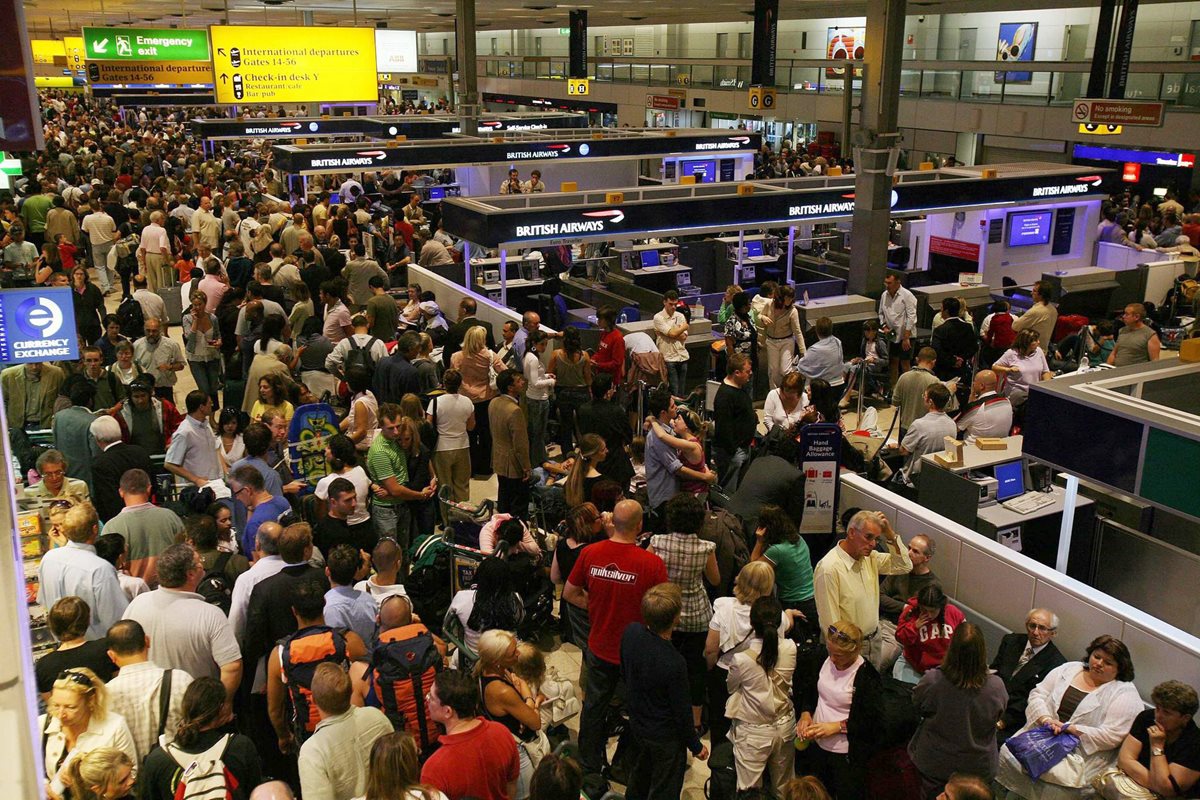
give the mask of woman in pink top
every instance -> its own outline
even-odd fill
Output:
[[[462,349],[451,357],[451,368],[460,371],[462,378],[460,392],[474,403],[476,426],[469,434],[472,469],[472,475],[487,476],[491,474],[491,439],[488,418],[488,405],[497,392],[492,383],[491,374],[503,372],[507,367],[486,345],[486,330],[481,326],[471,326],[464,336]]]
[[[1006,394],[1015,405],[1023,402],[1027,397],[1030,385],[1040,381],[1047,380],[1053,377],[1044,353],[1040,347],[1040,335],[1036,330],[1026,329],[1019,333],[1012,347],[1001,356],[992,367],[995,372],[1007,376]]]
[[[848,621],[837,621],[825,631],[828,657],[819,669],[816,680],[803,681],[800,685],[806,687],[798,698],[800,715],[796,728],[797,736],[817,746],[806,745],[802,759],[807,761],[802,772],[817,775],[838,800],[860,800],[866,797],[866,781],[867,765],[877,746],[882,710],[882,682],[875,668],[862,657],[863,634],[856,625]]]

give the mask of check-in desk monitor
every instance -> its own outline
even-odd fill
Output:
[[[661,266],[661,261],[660,250],[645,250],[640,253],[641,268],[651,268]]]

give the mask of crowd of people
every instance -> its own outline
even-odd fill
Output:
[[[732,286],[726,296],[724,373],[710,423],[685,395],[687,319],[669,292],[652,336],[620,333],[615,308],[599,308],[600,346],[585,352],[575,329],[550,334],[533,311],[495,331],[468,296],[451,319],[406,273],[437,238],[409,191],[412,175],[345,177],[294,203],[265,161],[226,149],[204,157],[171,111],[132,117],[79,98],[50,98],[46,152],[27,159],[25,196],[3,200],[6,281],[73,285],[82,360],[9,367],[0,376],[14,448],[52,540],[38,567],[39,602],[58,646],[36,663],[45,776],[52,798],[292,797],[323,800],[575,800],[620,784],[629,798],[679,798],[695,762],[709,760],[711,797],[817,800],[894,796],[986,800],[1001,792],[1024,798],[1190,796],[1200,778],[1196,691],[1175,680],[1157,686],[1147,710],[1132,683],[1135,669],[1126,644],[1097,630],[1083,653],[1060,653],[1054,611],[1035,608],[989,659],[982,629],[949,599],[936,574],[936,540],[924,534],[903,541],[884,514],[851,508],[827,535],[800,534],[804,495],[796,437],[806,423],[839,421],[840,409],[860,387],[896,402],[906,480],[944,434],[1007,435],[1027,386],[1063,368],[1050,286],[1039,283],[1023,316],[998,303],[976,328],[963,303],[945,300],[929,347],[916,347],[916,299],[891,275],[858,354],[847,361],[829,319],[815,320],[816,341],[804,341],[791,287],[764,285],[754,298]],[[1124,365],[1158,356],[1144,307],[1129,305],[1114,345],[1106,322],[1075,332],[1081,357]],[[303,456],[291,445],[290,424],[306,407],[336,409],[336,430]],[[452,585],[449,547],[476,520],[475,570]],[[583,653],[580,674],[560,674],[544,656],[565,641]],[[761,341],[770,383],[761,434],[752,395]],[[1027,756],[1050,736],[1074,742],[1043,772]],[[178,287],[181,315],[176,339],[159,291]],[[630,415],[645,381],[644,418]],[[374,233],[376,259],[365,252],[364,231]],[[184,368],[197,388],[176,391]]]

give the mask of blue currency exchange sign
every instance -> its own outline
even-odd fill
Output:
[[[30,362],[76,360],[80,357],[73,305],[70,288],[30,288],[0,290],[0,363],[15,364]]]

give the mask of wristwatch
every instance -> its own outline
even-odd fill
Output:
[[[1163,748],[1156,747],[1152,747],[1151,752],[1152,756],[1165,756],[1165,752]]]
[[[844,735],[847,734],[847,720],[842,720],[839,724],[840,729],[840,733]]]

